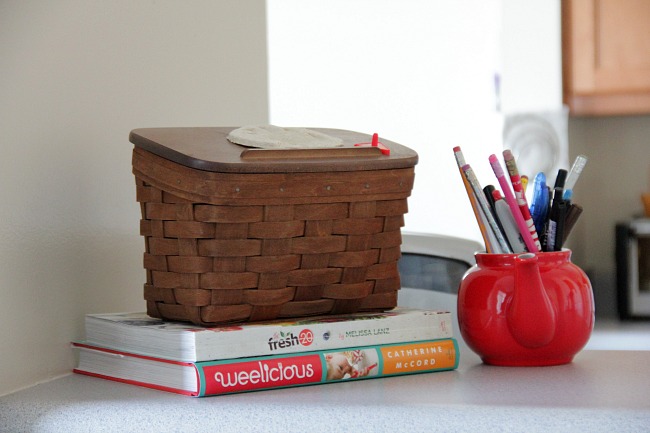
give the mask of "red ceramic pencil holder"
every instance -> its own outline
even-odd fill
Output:
[[[476,254],[476,264],[465,273],[459,289],[458,304],[458,318],[461,333],[467,345],[480,356],[484,363],[507,366],[543,366],[569,363],[588,341],[594,325],[594,304],[591,284],[585,273],[571,261],[571,251],[566,249],[562,251],[518,254]]]

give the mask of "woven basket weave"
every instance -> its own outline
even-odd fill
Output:
[[[196,129],[206,141],[212,132],[222,144],[224,133],[233,128],[193,128],[179,131],[143,130],[132,131],[131,139],[136,145],[133,151],[133,169],[142,215],[140,231],[145,240],[144,266],[147,278],[143,291],[149,315],[165,319],[188,321],[201,325],[389,309],[395,307],[400,283],[397,262],[400,256],[401,231],[414,178],[414,151],[407,157],[393,157],[398,168],[339,171],[334,168],[344,160],[326,159],[321,162],[330,167],[330,171],[317,171],[318,164],[303,171],[277,172],[287,161],[275,166],[265,158],[241,165],[227,172],[204,170],[184,165],[185,161],[180,155],[170,155],[183,163],[170,160],[169,148],[164,145],[166,133],[178,132],[182,140],[197,142]],[[387,163],[390,159],[374,158],[376,164]],[[365,166],[358,162],[352,166]]]

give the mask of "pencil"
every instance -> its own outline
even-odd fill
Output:
[[[488,234],[491,232],[496,238],[496,243],[493,247],[496,253],[512,253],[512,250],[506,240],[504,235],[499,228],[493,215],[478,181],[470,165],[466,164],[462,168],[477,199],[479,205],[486,217],[488,224],[486,227]]]
[[[493,241],[490,236],[486,228],[487,221],[481,210],[478,206],[476,199],[469,183],[462,169],[462,167],[466,164],[464,156],[460,147],[454,147],[454,154],[464,186],[481,233],[486,248],[486,252],[490,253],[494,253],[492,245]]]
[[[535,244],[514,196],[510,189],[510,185],[496,156],[493,153],[489,158],[490,163],[502,189],[506,202],[509,206],[514,217],[523,239],[529,252],[539,252],[539,250]]]
[[[535,226],[526,200],[525,193],[514,157],[509,149],[505,149],[503,153],[504,160],[507,168],[514,192],[517,204],[518,205],[528,230],[538,251],[541,251],[541,246]]]

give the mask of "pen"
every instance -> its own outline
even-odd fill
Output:
[[[494,203],[495,205],[495,200],[493,196],[493,191],[495,191],[495,187],[492,185],[486,185],[483,189],[486,199],[491,208],[494,214],[495,208]]]
[[[573,189],[578,178],[582,172],[587,162],[587,157],[584,155],[578,155],[571,168],[567,176],[564,187],[564,198],[566,201],[569,197]]]
[[[542,243],[543,251],[548,251],[547,245],[547,241],[549,236],[549,220],[550,214],[552,207],[553,198],[553,193],[549,185],[546,186],[548,199],[547,208],[546,218],[544,224],[544,234]]]
[[[553,251],[561,251],[563,244],[564,240],[565,224],[567,212],[567,204],[565,200],[561,199],[558,204],[558,209],[556,229],[555,237],[554,242]]]
[[[581,205],[573,203],[568,208],[565,223],[563,240],[565,243],[574,226],[583,211],[583,207]]]
[[[486,252],[491,253],[493,252],[493,245],[496,241],[495,237],[491,235],[486,227],[487,223],[486,217],[478,204],[473,191],[463,171],[462,167],[466,164],[464,156],[460,147],[457,146],[453,148],[454,154],[462,180],[478,225],[486,248]]]
[[[492,212],[492,213],[501,232],[505,234],[504,228],[497,215],[495,207],[495,200],[493,196],[493,191],[495,191],[495,187],[492,185],[488,185],[483,188],[484,194]]]
[[[495,154],[489,156],[489,161],[502,189],[506,202],[509,206],[522,237],[529,252],[537,252],[539,251],[532,237],[517,203],[515,198],[510,189],[508,181],[505,177],[503,170]]]
[[[547,220],[545,239],[546,243],[545,248],[546,251],[554,251],[557,226],[557,220],[550,221],[554,211],[552,207],[560,205],[555,205],[555,202],[560,200],[562,197],[557,195],[558,193],[563,195],[563,190],[567,174],[567,170],[563,169],[559,169],[557,173],[552,193],[550,194],[549,213]],[[555,212],[554,218],[558,218],[559,206]]]
[[[549,194],[546,182],[546,177],[544,173],[540,172],[535,176],[532,202],[530,211],[532,215],[535,227],[539,237],[542,237],[544,230],[548,213],[549,203]]]
[[[567,174],[567,170],[563,169],[559,169],[556,177],[554,185],[554,189],[556,188],[560,188],[564,189],[565,182]]]
[[[525,193],[514,157],[509,149],[505,149],[503,153],[504,160],[507,168],[514,192],[517,204],[525,222],[525,224],[536,247],[536,251],[541,251],[541,246],[536,229],[526,200]]]
[[[563,198],[563,192],[562,188],[558,187],[554,188],[553,201],[549,216],[546,241],[546,251],[560,251],[562,245],[564,233],[564,224],[566,216],[566,203]]]
[[[489,205],[485,197],[478,181],[470,165],[469,164],[465,164],[462,169],[465,174],[470,185],[477,199],[479,206],[483,211],[488,223],[487,229],[489,235],[490,229],[496,239],[496,243],[493,247],[496,253],[513,253],[503,234],[496,223],[496,221],[490,210]]]
[[[499,190],[495,190],[492,192],[495,205],[496,214],[499,222],[500,222],[509,243],[514,253],[521,253],[526,251],[526,246],[521,235],[510,209],[503,199]]]

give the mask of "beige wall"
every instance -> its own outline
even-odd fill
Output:
[[[0,3],[0,395],[70,371],[74,361],[69,341],[83,337],[83,315],[90,312],[144,309],[141,290],[145,275],[141,264],[144,245],[138,234],[139,208],[135,201],[134,181],[131,174],[129,132],[133,128],[160,126],[228,126],[268,122],[265,1],[147,1],[115,0],[106,2],[11,0]]]
[[[570,159],[581,153],[589,156],[589,161],[576,187],[574,200],[584,206],[584,212],[568,244],[574,251],[574,261],[586,270],[590,276],[594,288],[597,315],[613,317],[616,313],[615,223],[643,214],[643,207],[640,198],[641,193],[650,191],[650,115],[600,118],[571,118],[569,128]]]

